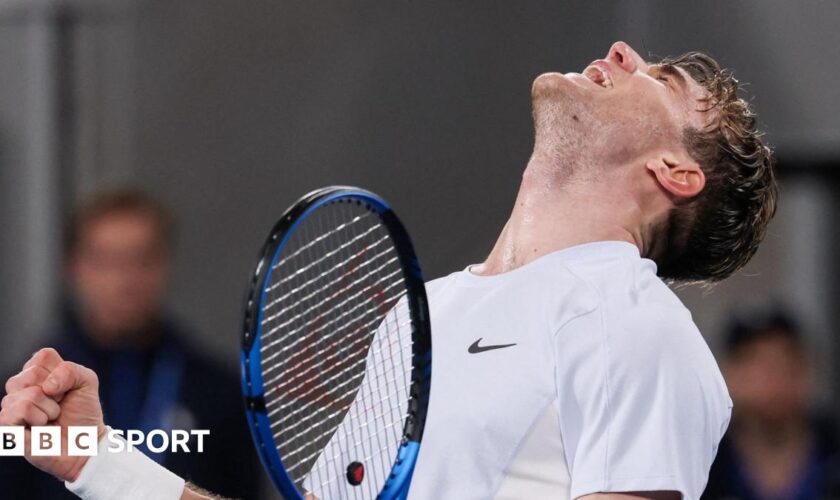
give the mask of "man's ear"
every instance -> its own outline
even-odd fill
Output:
[[[663,154],[655,158],[650,159],[644,166],[652,172],[660,185],[672,195],[687,199],[697,196],[703,189],[705,185],[705,176],[699,165],[688,157],[679,157],[669,154]]]

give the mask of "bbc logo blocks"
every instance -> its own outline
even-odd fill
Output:
[[[24,427],[14,426],[15,427],[0,426],[0,456],[24,456],[24,441],[25,436]]]
[[[93,426],[72,426],[67,428],[67,439],[66,450],[62,450],[61,428],[56,426],[32,426],[30,432],[29,444],[32,456],[61,456],[63,451],[69,456],[93,456],[97,454],[97,428]],[[20,426],[0,426],[0,456],[23,456],[25,452],[25,428]]]
[[[101,446],[110,453],[131,452],[142,443],[150,453],[193,453],[204,453],[204,438],[209,436],[210,431],[206,429],[180,430],[175,429],[168,431],[157,429],[145,433],[139,430],[129,430],[107,429],[101,444],[98,439],[98,429],[94,426],[67,426],[66,445],[62,443],[61,426],[34,426],[30,428],[28,443],[26,441],[26,431],[24,426],[0,426],[0,456],[24,456],[27,443],[32,456],[96,456]]]

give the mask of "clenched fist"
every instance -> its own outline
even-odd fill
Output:
[[[67,456],[67,426],[96,426],[98,430],[98,440],[102,439],[106,431],[98,391],[98,378],[93,371],[80,365],[63,360],[55,349],[45,348],[35,353],[18,374],[10,378],[5,385],[6,394],[0,405],[0,426],[25,426],[25,454],[28,461],[40,469],[62,480],[74,482],[89,457]],[[29,443],[31,438],[29,426],[53,425],[61,427],[62,441],[62,456],[32,456]]]

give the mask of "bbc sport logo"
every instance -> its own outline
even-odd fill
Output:
[[[139,430],[121,430],[108,428],[103,441],[105,450],[111,453],[132,452],[138,445],[145,444],[147,450],[153,453],[204,453],[204,438],[210,434],[208,429],[192,430],[175,430],[167,431],[156,429],[146,433]],[[30,436],[30,447],[32,456],[61,456],[63,451],[65,456],[96,456],[103,447],[97,440],[97,426],[67,426],[67,449],[62,451],[61,426],[32,426]],[[23,456],[25,452],[25,426],[0,426],[0,456]],[[196,438],[195,446],[190,446],[192,437]]]

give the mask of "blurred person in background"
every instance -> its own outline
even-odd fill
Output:
[[[66,359],[94,368],[100,377],[100,395],[104,413],[113,429],[139,429],[147,433],[153,429],[210,429],[210,435],[204,438],[204,453],[152,453],[140,446],[147,455],[179,474],[226,496],[255,498],[259,472],[240,401],[238,377],[201,354],[184,337],[183,330],[166,316],[163,300],[169,273],[173,239],[173,221],[168,211],[147,193],[133,189],[118,189],[99,193],[82,206],[67,222],[64,245],[67,295],[59,327],[43,344],[56,347]],[[4,498],[75,498],[60,481],[32,467],[22,458],[3,458],[0,475]],[[194,437],[190,444],[194,452],[196,445]]]
[[[840,499],[840,444],[830,419],[815,417],[813,413],[812,365],[804,339],[795,320],[780,309],[735,318],[728,330],[722,368],[734,404],[732,421],[713,465],[704,499],[777,500]]]

